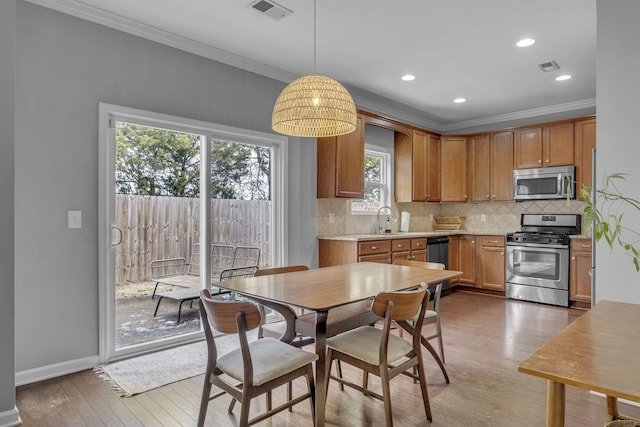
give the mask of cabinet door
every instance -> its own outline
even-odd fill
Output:
[[[489,173],[491,185],[491,201],[509,201],[513,199],[513,161],[514,155],[513,132],[508,131],[492,134],[491,137],[491,157],[490,161],[491,169]]]
[[[476,262],[478,266],[478,274],[477,281],[478,287],[488,289],[504,291],[505,289],[505,251],[504,247],[484,246],[479,249],[479,256]]]
[[[411,251],[411,254],[410,259],[415,261],[426,262],[427,262],[427,251],[426,249],[424,250],[419,250]]]
[[[415,130],[413,131],[412,152],[412,201],[427,201],[428,197],[427,182],[428,171],[427,170],[427,143],[428,137],[426,133]]]
[[[447,268],[450,270],[460,271],[459,263],[460,251],[459,247],[460,245],[460,240],[459,236],[449,236],[448,255],[448,264]],[[450,280],[450,284],[459,282],[459,278],[457,277]]]
[[[592,261],[591,240],[585,239],[577,239],[571,241],[570,272],[570,300],[588,303],[591,303],[591,279],[590,272]]]
[[[469,137],[468,142],[469,155],[470,197],[471,201],[490,201],[491,183],[490,185],[491,177],[490,167],[491,155],[491,150],[490,135],[478,135]]]
[[[387,264],[391,263],[390,255],[388,254],[382,254],[378,255],[369,255],[359,256],[358,261],[359,262],[373,262]]]
[[[577,198],[583,199],[581,190],[584,186],[593,187],[592,167],[593,161],[592,151],[596,146],[596,118],[583,120],[575,122],[575,150],[576,172],[576,186]]]
[[[544,127],[543,144],[544,166],[553,166],[574,165],[574,122],[568,122]]]
[[[396,131],[394,135],[394,196],[396,202],[405,202],[420,201],[413,198],[417,195],[414,186],[413,180],[414,172],[412,135],[405,133]],[[422,190],[423,196],[426,191]]]
[[[348,198],[364,198],[364,130],[363,117],[358,114],[356,129],[351,133],[335,137],[317,138],[317,198],[325,198],[343,197]]]
[[[441,151],[441,143],[439,137],[431,134],[427,135],[427,179],[426,183],[427,193],[427,201],[433,202],[437,202],[441,200],[441,185],[440,181],[441,171],[440,165]]]
[[[458,282],[471,286],[475,286],[476,280],[476,276],[475,272],[476,266],[476,248],[475,244],[476,240],[475,236],[469,235],[465,236],[460,236],[459,245],[459,271],[463,271]]]
[[[467,173],[466,169],[467,157],[466,137],[443,137],[441,140],[441,202],[467,202]]]
[[[539,127],[535,128],[518,129],[515,134],[514,149],[515,153],[514,158],[514,167],[517,169],[522,169],[539,167],[543,167],[542,158],[542,153],[543,149],[542,140],[542,128]]]

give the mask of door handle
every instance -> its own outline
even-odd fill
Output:
[[[121,244],[123,239],[123,233],[121,229],[117,227],[113,226],[112,225],[111,236],[111,245],[113,246],[117,246]]]

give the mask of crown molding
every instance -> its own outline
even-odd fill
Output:
[[[592,108],[596,106],[596,98],[593,98],[584,100],[538,108],[482,118],[446,124],[442,125],[442,132],[449,132],[455,130],[511,121],[512,120],[525,119],[544,115],[553,114],[576,110],[586,108]]]
[[[200,56],[280,81],[288,83],[299,76],[248,59],[169,32],[152,26],[81,3],[75,0],[25,0],[31,3],[61,12],[85,20],[137,36]]]
[[[98,9],[75,0],[25,0],[25,1],[140,37],[257,74],[288,84],[299,76],[210,46],[128,18]],[[363,90],[355,90],[356,94],[352,95],[357,106],[370,112],[386,116],[393,116],[396,120],[441,133],[462,129],[563,112],[596,106],[595,98],[574,102],[470,120],[446,124],[426,118],[425,114],[407,104],[402,104],[405,108],[399,108],[381,100],[374,100],[375,95],[367,96]],[[388,100],[394,104],[401,104],[397,101]]]

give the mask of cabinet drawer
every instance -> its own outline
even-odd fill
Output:
[[[411,239],[411,249],[412,251],[417,250],[422,250],[426,249],[427,245],[427,243],[426,238],[420,238],[416,239]]]
[[[505,245],[505,237],[501,236],[479,236],[480,244],[482,246],[504,247]]]
[[[392,252],[406,251],[410,250],[411,246],[411,240],[409,239],[398,239],[396,240],[392,240],[391,248]]]
[[[365,255],[374,254],[387,253],[391,252],[391,240],[385,241],[371,241],[359,242],[358,249],[359,255]]]
[[[592,249],[592,241],[589,239],[571,239],[570,243],[570,247],[571,251],[583,251],[590,252]]]

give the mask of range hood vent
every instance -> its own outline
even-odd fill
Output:
[[[255,0],[247,6],[261,13],[268,16],[276,20],[279,20],[288,15],[294,12],[286,8],[271,0]]]

